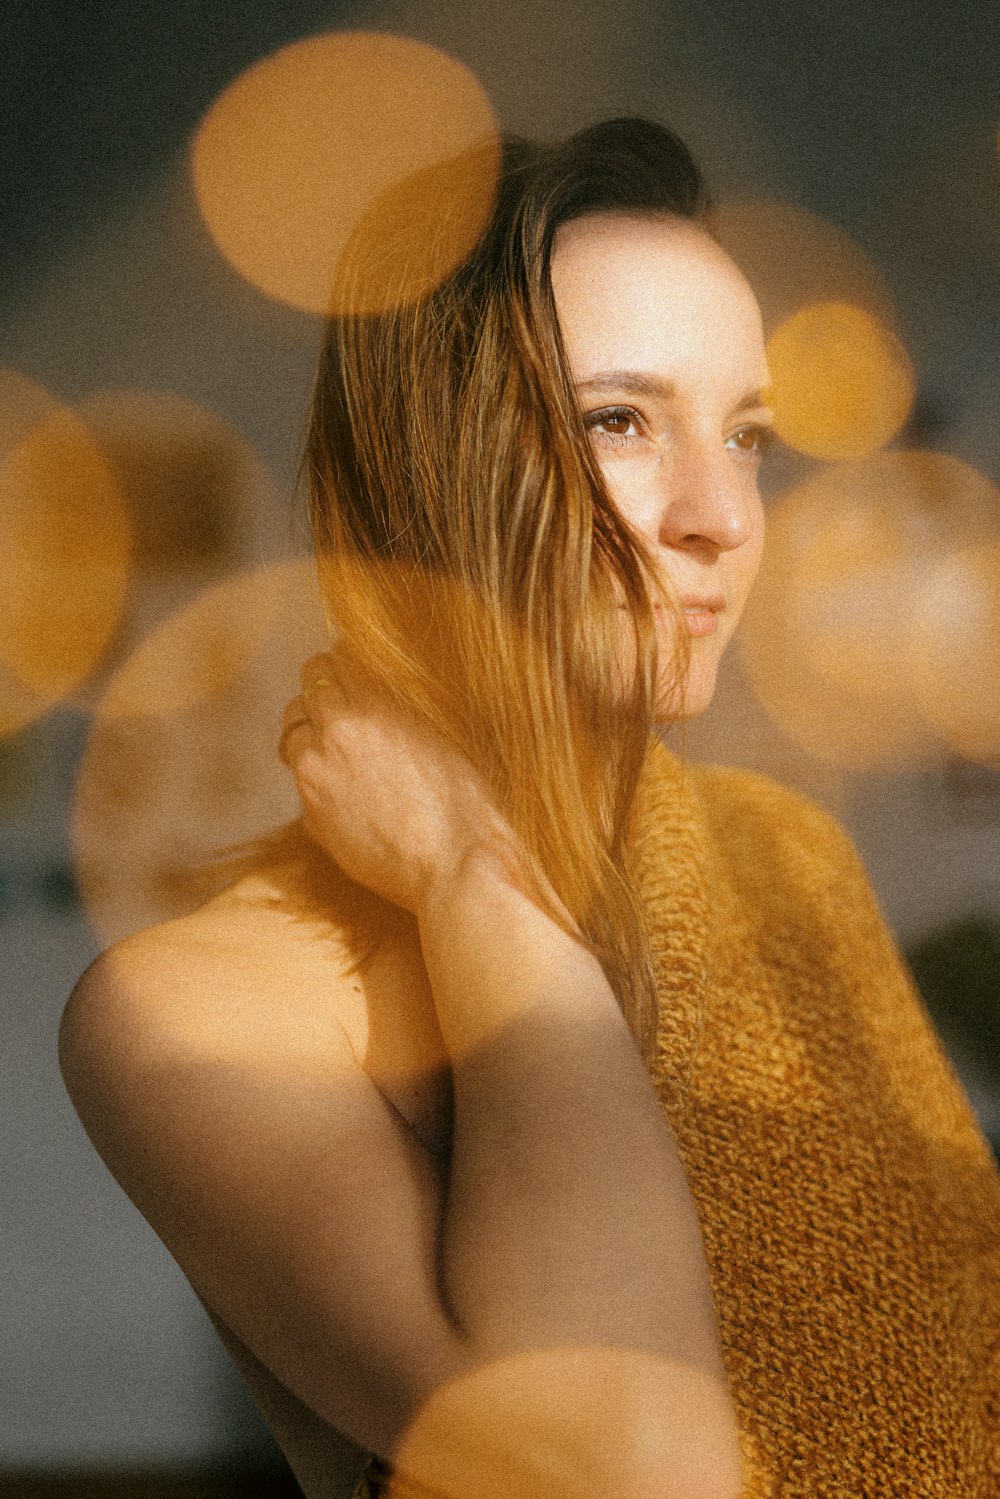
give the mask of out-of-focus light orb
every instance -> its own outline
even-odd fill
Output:
[[[894,303],[881,274],[859,245],[841,229],[812,212],[778,201],[763,198],[723,202],[713,207],[708,221],[711,231],[744,272],[759,301],[768,335],[799,310],[818,302],[842,302],[865,311],[891,330],[895,323]]]
[[[11,372],[0,372],[0,703],[0,734],[16,732],[72,693],[97,666],[118,628],[128,591],[132,554],[132,526],[116,477],[85,423],[33,383]]]
[[[460,1494],[480,1499],[577,1499],[606,1491],[606,1476],[589,1443],[561,1450],[557,1469],[553,1466],[553,1431],[571,1432],[579,1426],[580,1412],[600,1411],[609,1428],[627,1428],[637,1408],[657,1409],[667,1417],[664,1429],[691,1434],[691,1442],[659,1436],[650,1422],[646,1455],[650,1471],[671,1471],[670,1493],[694,1495],[735,1488],[737,1457],[728,1435],[731,1418],[723,1382],[691,1364],[635,1350],[596,1346],[542,1349],[480,1365],[436,1389],[417,1412],[393,1454],[400,1495]]]
[[[914,616],[911,639],[912,664],[920,707],[941,738],[962,757],[1000,769],[1000,540],[962,549],[945,558],[927,580]]]
[[[776,429],[785,442],[803,453],[829,462],[861,457],[887,444],[900,431],[909,416],[915,396],[915,382],[911,362],[899,339],[867,312],[847,303],[824,301],[802,308],[778,327],[767,342],[767,356],[772,378]]]
[[[259,528],[272,516],[285,528],[288,507],[268,469],[248,438],[211,409],[171,392],[111,389],[95,393],[77,408],[113,467],[130,505],[135,527],[137,579],[141,593],[172,583],[186,590],[239,566],[258,553]]]
[[[390,34],[342,31],[315,36],[286,47],[248,68],[220,95],[197,129],[192,152],[193,183],[203,218],[220,251],[239,272],[265,293],[310,312],[380,311],[421,294],[440,282],[472,249],[487,222],[495,193],[500,149],[496,118],[482,86],[464,64],[424,42]],[[361,285],[337,280],[338,263],[351,241],[351,261],[365,266]]]
[[[329,644],[311,558],[271,564],[234,576],[208,590],[146,638],[115,674],[96,710],[78,778],[73,817],[73,840],[78,884],[92,924],[106,941],[192,908],[200,897],[198,870],[220,850],[267,831],[299,815],[293,779],[276,756],[283,706],[298,690],[298,668],[307,657]]]
[[[935,763],[942,750],[919,705],[910,645],[913,620],[932,571],[951,551],[997,538],[1000,495],[987,479],[953,457],[931,452],[885,452],[823,470],[770,509],[764,560],[740,630],[742,666],[762,706],[789,737],[825,761],[851,770],[898,769]]]
[[[63,404],[41,386],[15,370],[0,367],[0,461],[45,421],[57,416],[65,410]]]
[[[135,649],[117,671],[100,699],[99,714],[111,718],[172,718],[198,705],[204,699],[225,694],[273,632],[287,603],[284,573],[278,568],[266,568],[219,582],[165,621]]]

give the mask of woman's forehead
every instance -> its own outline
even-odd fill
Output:
[[[556,299],[584,292],[594,295],[612,290],[606,279],[611,272],[619,289],[634,284],[643,291],[680,304],[699,293],[755,305],[755,296],[739,268],[717,241],[696,221],[668,214],[638,215],[606,212],[589,214],[561,225],[556,233],[552,255],[552,279]]]
[[[591,215],[560,226],[553,249],[552,282],[558,317],[575,379],[588,380],[598,368],[699,364],[736,365],[747,380],[767,381],[760,313],[753,293],[738,267],[698,223],[673,216],[630,216],[608,213]]]

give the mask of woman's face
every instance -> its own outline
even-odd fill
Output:
[[[737,625],[759,565],[765,528],[757,474],[773,421],[767,402],[768,376],[759,308],[751,289],[732,261],[700,227],[676,216],[634,217],[610,213],[590,215],[562,226],[556,236],[551,269],[556,308],[581,409],[612,498],[627,521],[642,534],[683,607],[692,645],[683,716],[698,714],[711,702],[720,658]],[[660,721],[682,716],[666,671],[656,708]],[[664,645],[669,653],[669,620],[661,615]]]

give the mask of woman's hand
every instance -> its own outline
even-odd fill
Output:
[[[390,901],[414,913],[475,854],[483,854],[501,866],[510,868],[516,840],[480,777],[466,759],[390,698],[341,646],[309,659],[301,669],[302,691],[286,708],[278,753],[295,776],[304,807],[303,827],[352,879]]]

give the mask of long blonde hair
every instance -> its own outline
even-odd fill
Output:
[[[647,120],[621,119],[593,126],[553,149],[518,143],[507,146],[492,218],[471,255],[438,287],[388,311],[331,317],[317,375],[305,456],[305,473],[323,597],[342,642],[387,689],[468,756],[485,777],[528,852],[605,968],[634,1036],[646,1054],[655,1036],[656,987],[642,912],[632,873],[629,836],[639,779],[650,747],[658,672],[653,601],[679,614],[643,543],[611,503],[578,409],[561,340],[549,277],[553,239],[560,224],[592,212],[699,216],[706,206],[701,181],[686,149],[672,134]],[[675,685],[683,685],[686,632],[676,629]],[[343,277],[364,278],[361,250]],[[621,647],[630,620],[635,649]]]

